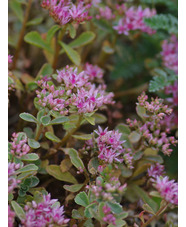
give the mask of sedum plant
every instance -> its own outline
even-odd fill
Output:
[[[42,227],[73,226],[99,226],[103,227],[124,226],[177,226],[177,220],[168,218],[171,212],[177,213],[178,197],[178,184],[172,175],[167,171],[166,160],[170,158],[177,146],[177,124],[172,119],[176,116],[177,98],[177,75],[178,71],[176,21],[170,28],[153,25],[155,20],[176,20],[173,15],[166,18],[158,13],[155,3],[151,5],[149,1],[125,2],[120,1],[44,0],[40,2],[32,0],[24,1],[10,0],[10,29],[8,61],[9,65],[8,76],[9,104],[10,116],[13,112],[10,124],[8,150],[8,226]],[[155,44],[159,42],[158,34],[162,39],[162,52],[160,47],[152,59],[145,62],[151,62],[153,66],[147,66],[148,73],[154,76],[149,85],[149,92],[157,92],[161,99],[155,94],[145,94],[148,85],[136,87],[136,80],[128,81],[134,88],[125,91],[116,91],[122,89],[123,79],[116,78],[111,81],[109,75],[113,73],[117,65],[113,59],[122,58],[122,47],[128,44],[131,48],[127,55],[129,60],[134,59],[133,46],[140,44],[140,39],[145,39]],[[134,100],[133,104],[137,101],[135,111],[129,114],[121,110],[122,103],[128,105],[124,97],[130,100],[129,94]],[[146,71],[141,76],[146,84]],[[15,28],[16,33],[15,40],[11,39]],[[166,4],[169,10],[174,8],[171,4]]]

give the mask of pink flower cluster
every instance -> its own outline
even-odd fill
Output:
[[[37,90],[36,92],[38,99],[38,104],[43,107],[46,107],[52,110],[60,112],[61,115],[65,115],[69,112],[68,111],[66,108],[67,105],[65,101],[64,93],[65,91],[61,89],[56,89],[54,85],[50,85],[46,82],[42,83],[41,81],[38,81],[38,85],[41,86],[42,90],[40,91]]]
[[[155,178],[164,174],[164,166],[158,163],[154,164],[156,165],[153,165],[147,170],[149,178],[150,177]]]
[[[63,25],[73,22],[80,23],[84,21],[92,19],[90,18],[92,17],[88,15],[89,13],[89,9],[91,6],[91,4],[87,4],[82,0],[77,1],[77,4],[73,4],[73,1],[71,0],[43,0],[41,6],[46,9],[49,10],[49,13],[54,20],[62,26]]]
[[[30,148],[28,144],[27,143],[27,139],[26,135],[22,136],[20,135],[22,134],[17,133],[13,133],[12,136],[12,142],[10,142],[11,146],[11,148],[10,153],[19,158],[22,156],[27,154],[30,150]]]
[[[177,111],[178,103],[178,81],[175,81],[174,84],[169,86],[165,87],[165,94],[170,95],[173,97],[166,98],[166,102],[167,101],[169,105],[173,110],[172,114],[169,116],[167,116],[163,119],[162,124],[163,124],[167,127],[171,129],[177,128],[178,124],[178,109]]]
[[[150,104],[147,100],[148,96],[143,92],[141,96],[138,97],[138,104],[143,110],[145,112],[143,116],[145,122],[143,123],[140,121],[127,119],[128,126],[135,130],[142,135],[142,136],[144,140],[144,146],[146,146],[151,145],[149,146],[156,148],[154,149],[160,150],[166,155],[170,155],[172,151],[172,149],[170,149],[170,145],[176,145],[177,142],[174,137],[168,137],[167,134],[170,130],[168,128],[164,131],[162,131],[162,119],[167,115],[171,114],[172,110],[166,105],[163,104],[163,100],[161,99],[156,98],[156,99],[152,98]]]
[[[96,79],[101,79],[103,78],[103,74],[104,72],[101,68],[96,65],[91,65],[93,64],[86,63],[84,66],[84,71],[88,76],[90,81],[94,81]]]
[[[174,180],[170,180],[169,182],[169,178],[167,176],[163,176],[165,172],[164,171],[164,166],[158,163],[154,165],[153,165],[147,170],[149,178],[150,177],[152,178],[150,179],[153,183],[153,185],[158,191],[162,198],[164,198],[166,201],[176,205],[178,204],[178,185]]]
[[[102,179],[101,181],[99,178],[99,176],[96,180],[96,185],[91,185],[86,187],[92,192],[92,194],[97,200],[110,201],[114,200],[114,197],[120,195],[122,195],[125,191],[127,187],[127,185],[126,183],[122,185],[117,177],[111,177],[109,181],[111,183],[106,182]]]
[[[166,201],[176,205],[178,205],[178,184],[174,181],[176,180],[169,180],[169,178],[167,176],[163,177],[160,176],[156,178],[156,181],[154,185],[156,189],[157,189],[160,194]]]
[[[148,18],[153,16],[157,14],[156,13],[155,9],[150,10],[149,8],[145,8],[144,11],[140,5],[137,9],[135,7],[125,8],[124,17],[121,18],[116,26],[113,27],[114,29],[118,31],[119,34],[122,34],[129,35],[129,31],[134,30],[139,30],[148,34],[151,35],[155,33],[155,31],[153,30],[144,23],[144,18]],[[124,9],[124,7],[121,8]]]
[[[20,182],[21,181],[17,179],[16,174],[16,169],[17,171],[20,167],[20,164],[17,164],[9,162],[8,165],[8,193],[12,193],[14,189],[18,187],[18,185]]]
[[[109,224],[116,225],[116,219],[112,213],[111,210],[111,208],[106,205],[104,206],[103,207],[103,212],[105,216],[104,216],[102,220],[107,223]]]
[[[43,227],[47,226],[51,227],[57,225],[61,226],[65,226],[69,221],[69,219],[66,219],[63,214],[64,214],[64,210],[63,205],[61,208],[59,204],[54,204],[58,201],[55,199],[51,199],[51,198],[50,194],[46,195],[43,195],[43,201],[39,203],[37,203],[34,201],[31,202],[33,203],[27,203],[24,208],[25,212],[25,219],[21,220],[24,227]]]
[[[107,128],[103,130],[99,125],[98,130],[95,130],[95,132],[98,136],[96,139],[96,141],[98,149],[98,154],[99,152],[98,158],[102,160],[107,163],[120,162],[120,164],[123,160],[123,157],[121,156],[124,152],[125,151],[122,145],[125,141],[120,141],[121,136],[122,134],[117,131],[111,130],[113,131],[108,131],[108,128]]]
[[[172,35],[169,40],[164,40],[162,44],[162,50],[161,54],[163,59],[163,65],[168,68],[172,70],[177,74],[178,74],[178,41],[176,36],[174,35]]]
[[[10,206],[8,204],[8,227],[13,227],[14,225],[15,212],[11,210]]]
[[[106,104],[113,104],[112,97],[113,99],[113,93],[106,93],[106,84],[100,84],[97,88],[94,83],[90,83],[95,79],[101,79],[103,75],[103,71],[99,67],[87,64],[85,66],[85,71],[78,73],[78,69],[68,66],[64,69],[60,71],[57,71],[58,75],[57,76],[57,81],[61,85],[57,87],[53,85],[50,85],[46,82],[42,80],[38,81],[38,85],[43,89],[40,91],[36,91],[38,99],[38,104],[43,107],[47,107],[48,109],[60,112],[60,114],[65,115],[72,111],[78,111],[78,113],[88,113],[92,112]]]
[[[9,55],[8,56],[8,62],[9,64],[13,62],[12,61],[13,56]]]
[[[96,15],[96,19],[105,18],[103,19],[110,20],[115,18],[115,16],[112,12],[111,8],[110,8],[107,6],[103,7],[105,8],[99,8],[99,14]]]

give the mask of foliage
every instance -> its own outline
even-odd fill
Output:
[[[159,226],[177,226],[177,219],[169,218],[173,211],[176,218],[178,192],[176,163],[177,157],[177,73],[177,6],[173,1],[151,0],[130,1],[126,3],[119,1],[54,1],[43,0],[39,5],[37,1],[9,0],[9,53],[8,59],[9,127],[8,160],[8,186],[9,226],[98,226],[140,226],[145,227],[152,224]],[[155,97],[157,93],[161,98]],[[150,91],[147,96],[146,90]],[[166,214],[167,219],[162,215]]]

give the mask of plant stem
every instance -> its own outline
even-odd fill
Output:
[[[54,71],[56,70],[57,66],[58,58],[60,50],[60,46],[59,41],[61,41],[64,35],[66,30],[66,26],[63,26],[65,27],[61,29],[58,35],[55,46],[55,50],[52,66]]]
[[[32,0],[28,0],[28,5],[27,3],[26,11],[24,16],[24,20],[22,26],[19,37],[16,49],[13,60],[12,66],[12,70],[16,68],[16,64],[18,59],[20,50],[22,45],[22,43],[24,36],[26,26],[26,22],[27,23],[30,11],[32,2]]]
[[[74,128],[64,136],[62,140],[57,144],[56,145],[54,148],[57,149],[61,146],[64,146],[68,139],[77,131],[81,124],[82,116],[81,114],[79,117],[79,119],[77,123],[75,128]]]
[[[143,84],[137,87],[123,91],[119,92],[116,92],[114,96],[116,98],[120,97],[134,94],[138,94],[142,92],[143,91],[147,90],[148,86],[148,84],[146,83],[144,84]]]
[[[149,225],[154,219],[158,217],[161,212],[165,209],[167,209],[165,208],[169,205],[166,203],[166,205],[161,207],[154,216],[151,217],[147,222],[142,225],[142,227],[145,227]]]

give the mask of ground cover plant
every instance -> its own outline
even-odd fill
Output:
[[[9,0],[8,94],[9,112],[8,173],[8,226],[43,227],[68,226],[72,227],[85,226],[116,227],[129,226],[139,227],[156,226],[174,227],[178,226],[177,209],[178,203],[177,150],[178,138],[178,63],[177,2],[173,0],[136,0],[132,1],[92,0]]]

